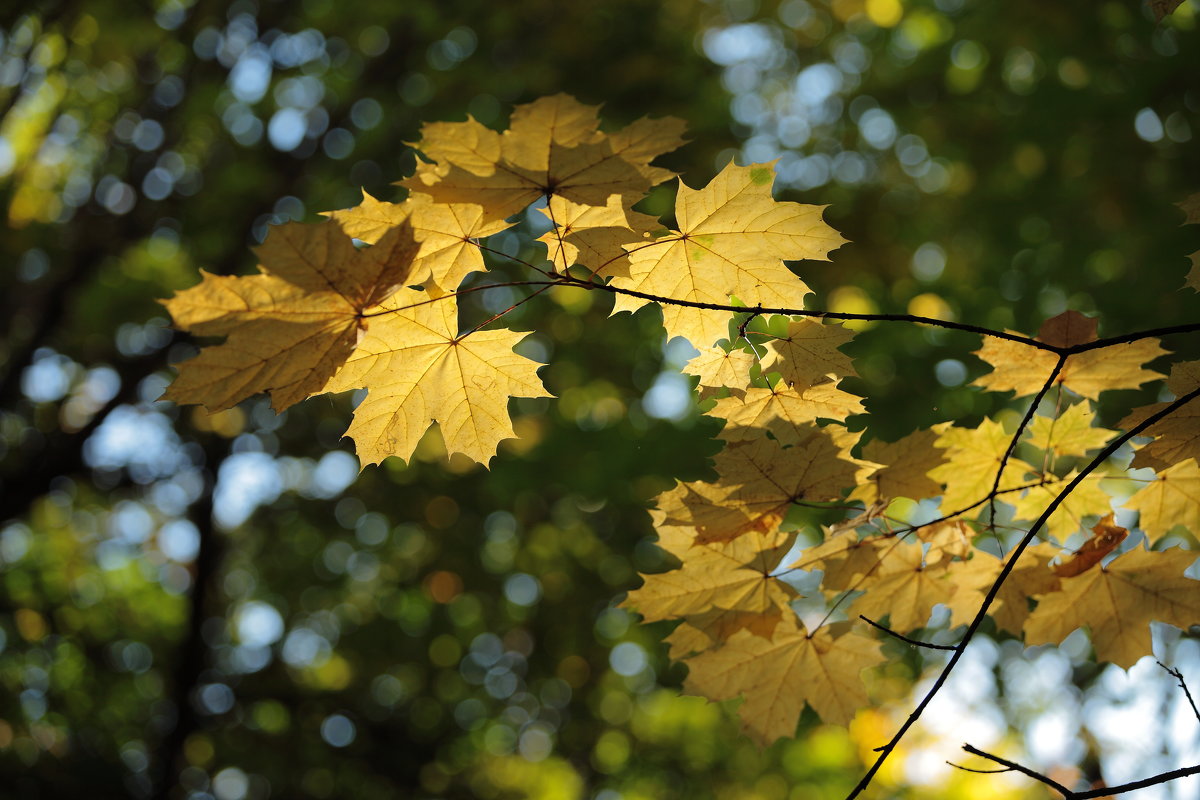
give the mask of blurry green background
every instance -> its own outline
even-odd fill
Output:
[[[1200,237],[1172,204],[1200,189],[1200,38],[1194,1],[1158,26],[1136,0],[1089,3],[995,3],[967,0],[480,2],[162,2],[147,10],[111,0],[36,3],[0,14],[0,206],[7,219],[0,284],[0,794],[6,797],[371,798],[826,798],[843,796],[904,709],[922,658],[902,647],[871,687],[881,706],[844,731],[805,717],[799,739],[762,751],[741,737],[730,709],[677,695],[682,669],[666,662],[662,626],[643,626],[615,605],[643,571],[666,569],[643,509],[676,479],[704,477],[718,423],[701,415],[678,369],[690,350],[665,342],[656,310],[606,319],[612,298],[568,292],[539,299],[506,318],[550,364],[541,373],[555,400],[513,401],[520,439],[506,443],[489,470],[443,457],[431,436],[409,466],[394,460],[361,474],[342,433],[349,419],[349,397],[316,397],[278,417],[260,400],[215,416],[154,402],[192,346],[170,331],[158,301],[209,272],[247,273],[268,225],[357,203],[361,189],[394,200],[421,121],[474,117],[502,128],[511,105],[561,90],[598,104],[612,128],[647,114],[686,118],[693,142],[663,161],[698,187],[729,159],[778,160],[779,197],[829,205],[826,218],[852,241],[829,262],[798,266],[823,309],[920,313],[1029,332],[1066,307],[1101,316],[1102,336],[1193,320],[1194,295],[1178,291]],[[1045,797],[1027,782],[952,772],[941,763],[969,731],[1042,766],[1122,780],[1196,759],[1196,738],[1171,681],[1152,666],[1126,673],[1089,664],[1086,647],[1028,651],[1011,642],[983,643],[944,707],[880,777],[875,797]],[[877,324],[853,344],[873,433],[888,440],[938,420],[976,420],[1007,402],[963,385],[984,370],[972,335]],[[1101,420],[1109,424],[1154,392],[1108,392]],[[497,249],[538,256],[526,226],[496,242]],[[473,294],[484,310],[506,308],[516,296],[498,290]],[[1184,673],[1200,664],[1193,641],[1169,650]],[[656,214],[670,210],[669,188],[647,201]],[[1185,353],[1197,348],[1178,336],[1165,344]]]

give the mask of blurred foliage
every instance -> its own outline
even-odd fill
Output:
[[[848,733],[804,718],[800,739],[759,752],[721,707],[675,695],[680,676],[658,645],[663,626],[642,626],[614,604],[642,572],[666,568],[642,508],[674,479],[704,476],[716,425],[687,397],[678,414],[656,411],[653,392],[669,398],[684,354],[665,344],[653,311],[606,319],[612,299],[568,293],[539,298],[508,317],[516,328],[539,328],[527,344],[556,400],[515,400],[518,433],[487,471],[444,457],[432,435],[409,466],[394,460],[361,475],[341,440],[351,398],[315,398],[277,418],[262,401],[213,416],[156,403],[174,362],[194,351],[169,331],[157,300],[196,281],[197,271],[248,272],[267,225],[357,203],[361,188],[385,199],[414,162],[406,146],[423,120],[475,118],[499,126],[511,104],[559,90],[604,105],[609,124],[670,113],[688,120],[693,143],[664,161],[698,186],[737,152],[757,160],[779,157],[782,193],[829,205],[828,219],[853,241],[828,264],[804,267],[818,307],[921,313],[1028,331],[1065,307],[1102,314],[1102,335],[1183,321],[1189,296],[1178,292],[1195,239],[1171,204],[1196,190],[1200,97],[1195,5],[1186,5],[1157,28],[1133,0],[1084,6],[883,0],[551,3],[394,3],[160,2],[152,16],[108,0],[38,4],[0,17],[0,205],[7,218],[0,291],[6,329],[0,352],[0,777],[12,797],[482,797],[486,798],[839,797],[853,784],[923,665],[907,647],[872,685],[884,710],[862,715]],[[983,369],[972,336],[879,324],[857,339],[859,389],[891,438],[936,420],[985,415],[1003,401],[961,385]],[[881,797],[1023,796],[1011,784],[960,774],[912,789],[900,757],[880,780]],[[477,313],[505,308],[516,296],[479,291]],[[1114,391],[1107,423],[1142,398]],[[1071,756],[1086,774],[1098,767],[1091,747]],[[1072,661],[1078,681],[1094,679],[1082,656]],[[527,229],[498,247],[530,248]],[[659,191],[647,210],[666,212],[671,196]]]

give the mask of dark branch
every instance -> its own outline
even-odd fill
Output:
[[[876,628],[891,636],[911,645],[921,647],[938,650],[953,651],[956,646],[946,645],[940,645],[913,639],[898,633],[863,615],[859,615],[859,618]]]
[[[971,754],[985,758],[1003,766],[1003,770],[997,771],[1013,771],[1018,772],[1045,784],[1062,794],[1066,798],[1074,798],[1078,796],[1076,793],[1049,777],[1017,763],[983,751],[969,744],[963,744],[963,750]]]
[[[1083,791],[1072,791],[1047,776],[1016,763],[978,749],[969,744],[964,744],[963,751],[985,758],[1006,768],[995,772],[1017,771],[1052,788],[1059,792],[1065,800],[1089,800],[1109,797],[1143,788],[1170,782],[1179,778],[1200,774],[1200,765],[1176,769],[1158,774],[1150,777],[1114,786],[1096,788]],[[985,772],[982,770],[966,770],[971,771]]]
[[[1157,662],[1167,673],[1178,680],[1178,684],[1183,691],[1190,706],[1198,721],[1200,721],[1200,712],[1187,686],[1182,674],[1179,670],[1168,667],[1161,662]]]

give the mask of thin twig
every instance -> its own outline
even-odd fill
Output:
[[[913,639],[898,633],[865,616],[860,614],[859,618],[883,632],[911,645],[926,648],[938,650],[951,651],[955,649],[955,646],[947,645],[940,645]]]
[[[1015,771],[1048,785],[1066,798],[1076,798],[1076,793],[1049,777],[1017,763],[983,751],[969,744],[964,744],[962,749],[968,753],[988,759],[1003,766],[1006,771]]]
[[[1188,702],[1192,710],[1198,721],[1200,721],[1200,709],[1198,709],[1195,701],[1188,688],[1181,672],[1177,669],[1173,669],[1158,661],[1158,665],[1164,669],[1169,674],[1178,680],[1178,684],[1183,691]]]

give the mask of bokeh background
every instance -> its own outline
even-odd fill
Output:
[[[197,281],[198,272],[247,273],[268,225],[355,204],[363,191],[394,200],[422,120],[475,118],[502,128],[511,105],[561,90],[599,104],[612,127],[648,114],[686,118],[693,142],[663,162],[700,186],[731,158],[778,161],[779,197],[829,205],[826,218],[852,241],[828,263],[802,265],[816,308],[919,313],[1029,331],[1067,307],[1100,316],[1102,336],[1194,320],[1195,294],[1178,291],[1200,237],[1173,204],[1200,189],[1200,37],[1194,0],[1160,24],[1135,0],[1076,3],[993,3],[980,0],[710,0],[283,2],[23,2],[0,13],[0,255],[0,795],[17,798],[595,798],[831,798],[843,795],[907,709],[929,663],[904,646],[870,684],[879,705],[844,731],[804,717],[798,739],[761,750],[741,737],[730,708],[677,694],[683,669],[666,661],[662,625],[644,626],[616,605],[642,572],[667,568],[643,509],[675,480],[702,477],[718,444],[680,369],[691,349],[665,340],[656,310],[606,319],[612,299],[574,292],[540,298],[509,318],[548,365],[541,373],[555,400],[513,401],[520,439],[506,443],[489,470],[446,457],[432,435],[409,466],[394,460],[361,473],[346,441],[349,397],[316,397],[277,417],[262,400],[213,416],[155,401],[193,345],[171,331],[158,300]],[[1091,664],[1086,638],[1077,633],[1060,648],[1023,649],[1016,641],[984,640],[878,782],[875,797],[1047,797],[1029,781],[956,772],[943,763],[963,740],[1009,754],[1060,778],[1121,781],[1200,760],[1199,727],[1172,680],[1148,659],[1129,672]],[[1002,413],[1007,400],[964,385],[985,370],[972,335],[892,325],[864,327],[853,347],[874,432],[888,439],[933,422]],[[1200,685],[1200,653],[1194,641],[1162,629],[1157,652]],[[1106,393],[1103,423],[1154,397],[1150,391]],[[497,250],[536,256],[528,225],[500,238]],[[515,299],[501,289],[473,294],[483,310],[505,308]],[[1194,780],[1145,792],[1141,797],[1194,797]],[[646,210],[669,213],[670,188],[655,191]],[[1166,346],[1194,356],[1195,344],[1176,336]]]

